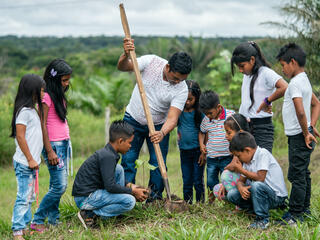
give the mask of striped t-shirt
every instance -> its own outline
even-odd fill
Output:
[[[209,117],[204,117],[200,126],[200,129],[202,133],[208,133],[208,140],[206,145],[207,153],[207,157],[213,158],[222,156],[226,156],[230,155],[229,148],[229,143],[227,140],[225,135],[224,122],[228,117],[235,113],[233,110],[230,110],[223,108],[222,112],[217,120],[214,119],[210,121]]]

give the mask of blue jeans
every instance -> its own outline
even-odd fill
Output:
[[[253,209],[257,217],[257,218],[264,219],[269,217],[269,210],[278,208],[284,205],[286,197],[278,197],[272,189],[268,185],[263,182],[252,182],[249,190],[251,194],[250,198],[248,200],[244,200],[241,196],[237,188],[231,189],[227,194],[227,199],[234,204],[244,209]]]
[[[193,186],[196,191],[196,202],[204,201],[204,181],[203,177],[204,173],[204,166],[199,166],[198,161],[201,153],[199,148],[187,150],[180,149],[180,154],[181,166],[183,181],[183,188],[184,200],[187,202],[192,203],[193,199]]]
[[[125,178],[127,182],[135,183],[135,178],[137,170],[135,167],[135,161],[138,159],[141,148],[145,139],[146,139],[147,144],[150,156],[149,163],[157,168],[154,170],[150,170],[150,175],[149,184],[148,184],[152,191],[151,194],[152,199],[161,199],[164,186],[161,174],[159,169],[157,160],[153,144],[150,140],[148,126],[146,125],[142,125],[139,123],[127,113],[125,113],[124,120],[130,124],[134,129],[134,138],[131,144],[131,148],[126,154],[122,155],[122,160],[121,165],[123,166],[125,173]],[[166,165],[166,158],[168,151],[169,138],[169,134],[167,134],[160,143],[160,146],[164,161]],[[155,129],[160,132],[162,125],[155,125]]]
[[[69,143],[69,140],[64,140],[62,141],[50,142],[53,149],[57,155],[59,159],[59,164],[55,166],[49,164],[47,154],[45,150],[42,153],[50,174],[49,190],[42,200],[39,207],[34,215],[33,224],[44,224],[45,219],[48,217],[48,223],[54,225],[58,223],[60,215],[59,210],[60,199],[66,190],[67,186],[67,155]]]
[[[210,191],[212,191],[214,186],[219,183],[219,174],[221,175],[224,170],[224,169],[232,160],[232,156],[230,155],[226,156],[224,156],[212,158],[207,157],[207,186]]]
[[[23,164],[13,161],[14,168],[17,182],[17,196],[13,211],[12,222],[12,229],[14,232],[21,231],[26,228],[31,221],[32,217],[31,208],[32,203],[35,199],[35,187],[36,171]],[[18,235],[22,235],[22,233]]]
[[[110,217],[117,216],[125,212],[130,211],[134,207],[136,202],[135,197],[130,194],[114,193],[110,193],[104,189],[98,189],[87,197],[74,197],[75,202],[78,208],[82,210],[92,210],[97,215],[101,216],[102,218],[106,218]],[[124,186],[125,184],[124,171],[121,165],[117,164],[115,172],[115,179],[117,184]]]

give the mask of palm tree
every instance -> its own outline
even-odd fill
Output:
[[[308,55],[308,62],[307,67],[308,73],[313,84],[319,87],[320,69],[319,67],[320,63],[320,0],[292,0],[282,5],[279,9],[280,14],[286,17],[284,23],[274,22],[270,21],[262,24],[267,24],[274,27],[278,27],[289,31],[289,33],[294,33],[298,41],[303,47],[306,51]]]

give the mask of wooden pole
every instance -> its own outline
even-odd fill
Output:
[[[143,106],[148,125],[149,131],[152,135],[155,131],[155,128],[146,96],[138,64],[135,51],[131,51],[129,52],[132,63],[135,75]],[[162,154],[159,144],[153,144],[155,151],[159,168],[163,179],[165,188],[167,193],[167,197],[171,202],[171,195],[170,190],[167,173]],[[131,38],[130,30],[129,27],[125,11],[123,4],[119,4],[120,10],[121,21],[125,35],[126,38]]]

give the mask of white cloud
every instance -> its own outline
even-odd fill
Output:
[[[219,36],[235,36],[254,35],[264,36],[277,34],[275,30],[259,25],[259,23],[270,20],[280,20],[278,13],[273,7],[279,3],[275,0],[264,1],[242,0],[226,0],[222,1],[214,0],[163,0],[159,1],[145,0],[125,0],[124,3],[132,34],[139,35],[166,35],[170,36],[179,35],[191,35],[208,37]],[[16,35],[39,36],[47,35],[62,36],[114,35],[123,35],[120,19],[118,6],[120,1],[96,0],[89,1],[79,0],[31,0],[9,1],[0,0],[0,35],[12,34]]]

